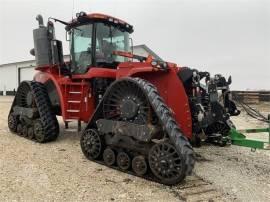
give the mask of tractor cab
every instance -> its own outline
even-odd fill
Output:
[[[70,43],[71,67],[71,74],[83,74],[87,72],[91,67],[97,67],[116,68],[120,62],[125,62],[128,58],[113,54],[118,51],[130,52],[130,42],[129,34],[133,32],[133,27],[127,23],[123,21],[113,17],[101,14],[91,14],[87,15],[86,13],[82,12],[76,15],[78,17],[65,27],[69,35]]]

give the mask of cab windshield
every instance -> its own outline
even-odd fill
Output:
[[[116,67],[120,61],[121,62],[127,61],[127,58],[119,56],[113,54],[113,51],[130,51],[129,40],[129,33],[116,27],[112,26],[102,23],[92,24],[82,25],[72,29],[70,32],[71,36],[70,48],[72,64],[72,73],[85,73],[91,66],[110,67]]]
[[[106,63],[123,62],[127,60],[127,58],[119,56],[114,55],[112,51],[126,51],[126,52],[130,51],[129,42],[129,33],[124,31],[122,31],[115,27],[106,25],[102,23],[97,23],[96,38],[96,61],[97,65],[102,63]]]

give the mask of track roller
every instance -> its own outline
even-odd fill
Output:
[[[45,135],[43,126],[41,121],[40,120],[36,120],[34,124],[34,130],[33,128],[34,132],[34,136],[36,140],[36,141],[41,142],[43,142],[44,141],[46,137]]]
[[[130,168],[131,164],[131,160],[129,156],[126,152],[119,152],[117,155],[117,163],[118,167],[122,170],[128,170]]]
[[[33,127],[29,127],[27,133],[27,138],[32,139],[35,137],[34,131]]]
[[[135,173],[139,176],[142,176],[146,174],[147,170],[147,163],[144,157],[145,156],[140,155],[135,157],[134,157],[132,161],[132,168]]]
[[[103,157],[104,163],[109,166],[111,166],[115,163],[116,159],[115,153],[112,149],[108,148],[104,150]]]
[[[22,124],[18,124],[17,127],[17,134],[20,136],[22,136],[22,132],[23,128]]]
[[[27,125],[24,125],[22,129],[22,137],[27,137],[28,135],[28,129]]]

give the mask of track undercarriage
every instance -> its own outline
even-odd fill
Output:
[[[88,159],[98,162],[110,167],[114,168],[156,181],[164,184],[171,185],[179,183],[188,175],[192,172],[195,160],[192,146],[186,136],[184,135],[174,117],[171,110],[159,94],[157,88],[149,82],[140,78],[125,77],[117,80],[105,87],[104,93],[98,103],[97,107],[83,133],[81,139],[81,147],[84,154]],[[46,88],[44,84],[34,81],[25,81],[20,84],[9,115],[8,124],[11,131],[29,139],[42,143],[52,141],[56,139],[59,133],[59,126]],[[224,116],[225,113],[218,109],[223,109],[217,101],[209,102],[203,96],[200,102],[193,96],[189,96],[193,112],[194,128],[199,127],[199,131],[195,131],[194,137],[197,137],[196,132],[204,132],[207,136],[206,141],[219,144],[223,146],[227,144],[229,130],[233,126],[229,119],[229,115]],[[200,115],[203,111],[204,117],[200,119]],[[213,119],[213,114],[220,116]],[[208,104],[203,106],[205,99]],[[213,103],[216,107],[209,105],[209,103]],[[207,107],[212,110],[207,111]]]
[[[42,143],[46,142],[53,141],[58,137],[59,131],[59,126],[56,117],[53,112],[51,108],[50,101],[48,97],[47,91],[44,85],[38,82],[32,81],[25,81],[20,84],[17,93],[12,105],[8,118],[8,124],[10,131],[19,135],[20,136]]]
[[[86,128],[81,138],[81,143],[82,151],[88,159],[100,162],[108,166],[113,167],[126,172],[133,172],[135,175],[150,178],[164,184],[170,185],[178,183],[183,180],[185,176],[191,173],[195,162],[193,154],[193,150],[188,140],[182,133],[172,115],[169,109],[164,103],[163,99],[159,95],[155,87],[147,81],[137,78],[126,78],[115,81],[109,88],[98,106],[94,116]]]

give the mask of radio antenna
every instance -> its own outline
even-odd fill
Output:
[[[72,22],[73,20],[74,10],[74,6],[75,2],[74,4],[75,0],[73,0],[72,7]]]

